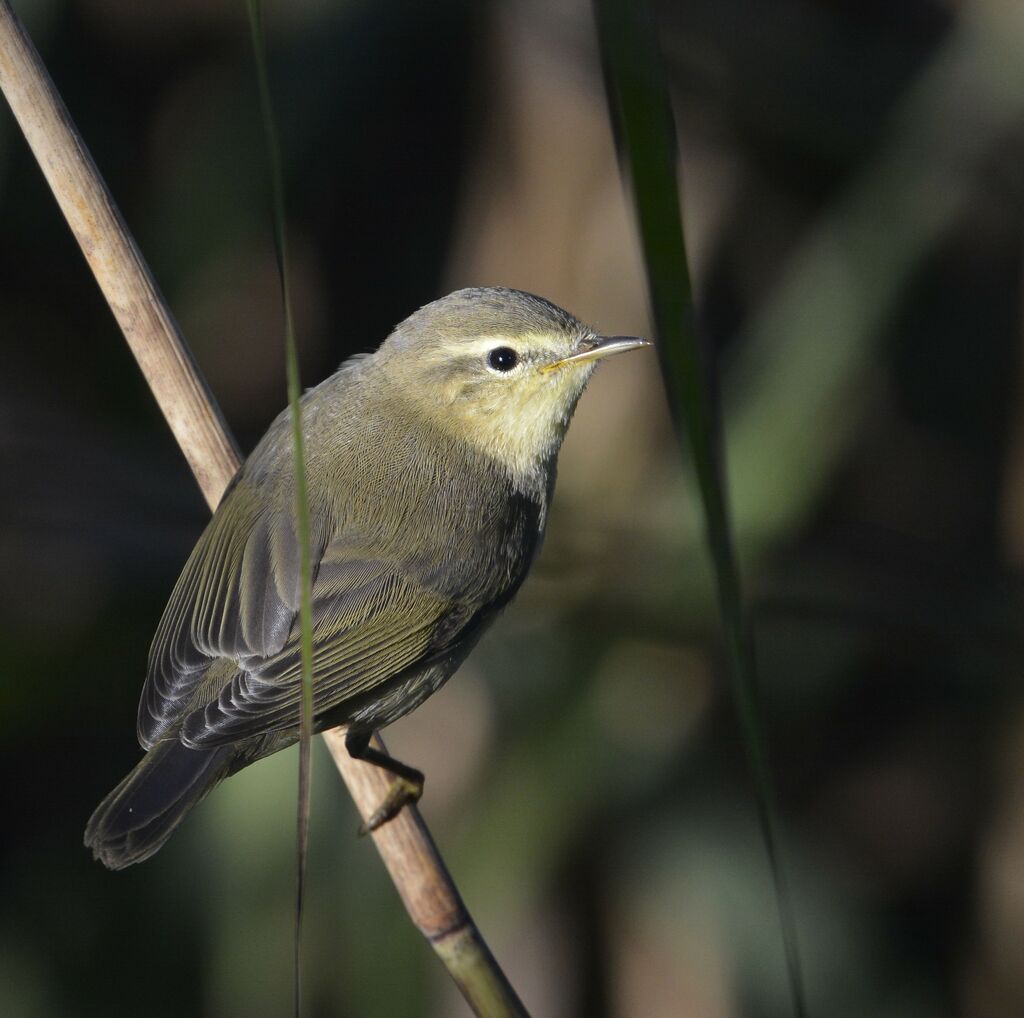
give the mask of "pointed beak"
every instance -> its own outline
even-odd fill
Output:
[[[603,358],[615,354],[652,345],[648,341],[640,337],[626,336],[613,336],[609,337],[594,337],[581,341],[577,352],[567,357],[543,366],[540,370],[547,373],[568,365],[574,365]]]

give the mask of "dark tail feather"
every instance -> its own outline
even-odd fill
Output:
[[[156,744],[128,776],[101,802],[88,822],[85,834],[85,844],[92,849],[95,858],[111,869],[118,870],[146,859],[161,847],[189,811],[227,774],[233,752],[230,746],[196,750],[187,748],[174,739]]]

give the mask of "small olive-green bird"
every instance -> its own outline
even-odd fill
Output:
[[[413,710],[448,679],[522,583],[540,544],[553,491],[556,458],[575,406],[599,358],[646,344],[634,337],[601,337],[571,315],[539,297],[509,289],[463,289],[422,308],[399,325],[374,354],[356,356],[302,398],[302,412],[311,525],[314,725],[317,731],[347,725],[347,750],[396,774],[396,784],[368,826],[383,824],[422,792],[423,775],[368,745],[373,732]],[[294,516],[295,490],[290,412],[279,415],[234,479],[174,586],[151,647],[136,727],[145,758],[98,806],[87,826],[85,843],[106,866],[119,870],[158,851],[192,807],[226,776],[297,741],[300,718],[300,555]]]

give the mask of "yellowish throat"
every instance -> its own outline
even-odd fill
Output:
[[[523,581],[542,539],[554,484],[557,454],[578,400],[599,359],[647,344],[635,337],[603,337],[547,300],[508,288],[463,289],[421,308],[398,326],[374,354],[354,357],[302,399],[311,536],[315,729],[345,725],[350,755],[376,763],[398,776],[393,792],[371,820],[370,828],[386,821],[422,791],[422,774],[368,746],[371,734],[417,707],[453,673]],[[301,695],[298,611],[300,583],[290,411],[278,416],[234,479],[178,579],[152,642],[136,730],[146,756],[94,811],[84,837],[96,858],[115,870],[143,860],[159,849],[191,808],[226,776],[298,740]]]

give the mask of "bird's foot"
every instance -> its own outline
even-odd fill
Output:
[[[421,774],[418,779],[400,776],[391,785],[385,798],[378,808],[359,826],[358,833],[361,837],[376,830],[397,816],[404,806],[418,802],[424,790],[424,780]]]

